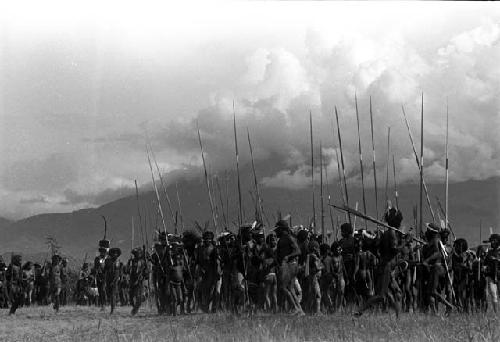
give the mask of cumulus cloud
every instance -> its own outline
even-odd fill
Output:
[[[400,106],[405,103],[418,151],[419,137],[420,95],[424,90],[425,124],[425,174],[428,182],[442,181],[444,174],[444,130],[447,96],[450,109],[450,140],[449,149],[452,181],[471,179],[482,179],[498,175],[499,159],[497,134],[491,127],[498,126],[499,108],[498,97],[500,89],[499,80],[483,70],[498,70],[494,62],[500,55],[498,43],[499,28],[497,24],[488,23],[469,31],[456,34],[443,46],[431,51],[425,51],[414,46],[401,35],[394,34],[378,37],[355,35],[325,43],[318,33],[309,32],[306,43],[306,54],[300,56],[284,49],[257,49],[247,59],[246,71],[238,80],[241,87],[238,93],[223,88],[212,97],[213,105],[201,111],[193,121],[183,124],[176,122],[166,128],[171,140],[163,140],[161,145],[195,155],[194,121],[199,122],[212,168],[226,168],[232,165],[232,99],[236,101],[240,146],[247,126],[255,137],[256,161],[265,161],[271,154],[276,167],[282,168],[273,175],[264,177],[262,182],[265,186],[295,188],[304,187],[310,184],[308,112],[312,111],[316,146],[320,139],[329,150],[323,151],[331,182],[337,178],[337,165],[332,146],[337,147],[336,126],[332,123],[334,106],[338,105],[348,181],[359,183],[360,179],[353,97],[357,91],[362,120],[361,129],[367,186],[372,186],[371,149],[368,116],[368,99],[373,96],[376,134],[377,172],[384,175],[386,166],[386,126],[392,126],[391,153],[396,156],[399,182],[415,181],[418,173],[407,132],[403,123]],[[478,61],[487,61],[489,66],[479,65]],[[320,153],[315,150],[316,165]],[[315,175],[320,173],[316,166]]]

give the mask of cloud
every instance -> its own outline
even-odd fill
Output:
[[[337,147],[336,128],[332,123],[334,106],[338,106],[348,182],[360,182],[356,124],[353,93],[357,92],[361,119],[361,133],[367,186],[372,185],[371,154],[371,141],[368,117],[368,99],[372,96],[374,108],[377,173],[386,173],[386,126],[391,126],[391,154],[395,154],[398,182],[412,182],[419,176],[401,113],[401,104],[405,104],[417,146],[419,141],[420,92],[425,91],[425,171],[427,182],[442,181],[444,174],[444,130],[446,107],[444,96],[448,96],[450,111],[450,172],[451,180],[482,179],[497,175],[500,161],[498,138],[491,124],[498,125],[500,84],[498,79],[489,76],[485,69],[496,73],[496,57],[500,58],[500,50],[497,43],[499,33],[498,25],[488,23],[468,31],[458,33],[436,49],[427,50],[398,34],[389,34],[378,37],[357,34],[330,41],[321,38],[321,33],[308,32],[304,55],[283,49],[255,49],[246,60],[246,71],[237,80],[238,90],[220,89],[212,93],[211,106],[204,109],[191,121],[175,121],[156,133],[158,145],[195,158],[199,153],[195,133],[196,121],[200,127],[209,163],[214,172],[234,165],[234,154],[232,124],[232,101],[236,102],[236,108],[241,160],[248,162],[248,153],[245,146],[245,128],[248,127],[254,139],[257,162],[273,163],[278,170],[274,175],[265,177],[262,182],[265,186],[295,188],[310,185],[310,153],[308,113],[312,110],[316,149],[320,140],[326,148]],[[337,173],[335,157],[325,152],[325,161],[333,181]],[[476,62],[485,60],[490,64],[486,67]],[[266,160],[272,154],[273,160]],[[315,175],[320,172],[316,166]]]
[[[24,42],[9,43],[5,57],[5,79],[12,80],[2,99],[7,112],[0,117],[3,136],[16,144],[0,144],[0,150],[5,159],[1,164],[0,195],[11,208],[20,204],[33,207],[13,211],[70,209],[82,205],[98,205],[130,192],[135,178],[144,186],[151,186],[145,150],[146,132],[149,136],[161,170],[170,184],[182,177],[200,177],[202,164],[197,132],[199,127],[208,168],[211,174],[235,169],[235,156],[233,124],[233,101],[236,120],[240,167],[250,169],[247,128],[251,137],[254,157],[262,184],[269,187],[296,188],[309,186],[312,171],[319,182],[319,141],[330,183],[339,179],[335,152],[338,148],[337,129],[333,113],[338,109],[347,181],[353,184],[361,183],[354,97],[357,93],[366,186],[373,186],[372,153],[369,108],[370,97],[373,105],[377,175],[381,185],[387,168],[387,127],[391,126],[391,154],[395,155],[398,182],[415,182],[418,178],[418,171],[401,113],[401,104],[405,107],[418,151],[420,138],[420,95],[424,92],[425,134],[424,132],[426,182],[441,182],[444,176],[446,106],[448,101],[450,117],[449,137],[450,181],[486,178],[500,174],[500,67],[500,27],[494,13],[478,18],[451,11],[445,23],[438,22],[423,28],[418,20],[399,15],[394,10],[388,23],[372,29],[373,13],[365,13],[363,25],[346,20],[336,24],[326,15],[323,23],[279,28],[279,34],[269,34],[267,26],[259,26],[259,34],[251,30],[221,37],[213,32],[178,53],[180,57],[171,58],[171,45],[161,45],[160,33],[149,40],[147,52],[135,47],[131,53],[119,37],[103,34],[98,40],[85,38],[78,44],[64,35],[63,44],[50,39],[36,47]],[[315,169],[310,168],[309,112],[313,120]],[[34,95],[26,102],[26,92]]]
[[[78,179],[79,172],[75,158],[67,154],[56,153],[51,155],[44,159],[25,160],[16,162],[8,167],[4,166],[0,177],[0,181],[4,189],[11,191],[27,191],[25,190],[48,192],[53,193],[62,189],[72,182]]]

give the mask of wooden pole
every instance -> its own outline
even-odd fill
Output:
[[[210,207],[215,230],[215,235],[217,235],[217,223],[216,214],[214,209],[214,205],[211,193],[208,176],[206,164],[204,156],[204,152],[199,127],[197,129],[198,133],[198,137],[201,153],[204,170],[205,182],[206,184]]]
[[[131,250],[135,249],[134,248],[134,217],[132,216],[131,220],[132,224],[131,229],[132,229],[131,242]]]
[[[312,113],[310,110],[310,136],[311,158],[311,176],[312,198],[312,211],[313,216],[312,218],[312,222],[314,226],[314,230],[316,233],[316,221],[315,200],[315,194],[314,173],[314,154],[313,139],[312,118]]]
[[[366,198],[364,180],[364,170],[363,166],[362,149],[361,144],[360,125],[359,114],[358,109],[357,96],[355,93],[355,101],[356,117],[357,121],[358,143],[358,149],[360,164],[361,180],[362,186],[362,190],[363,210],[366,215],[367,210],[366,205]],[[366,220],[365,222],[365,226],[366,230],[368,230],[368,226]]]
[[[449,169],[448,148],[448,135],[449,119],[448,104],[448,100],[447,102],[447,106],[446,127],[446,133],[445,154],[446,159],[445,162],[446,173],[445,178],[445,193],[445,227],[448,227],[449,217]]]
[[[393,165],[394,187],[394,189],[396,206],[398,210],[400,209],[399,204],[398,198],[399,196],[397,186],[396,170],[395,161],[395,157],[393,153],[392,157]]]
[[[389,198],[388,194],[389,182],[389,175],[390,155],[390,126],[388,127],[387,144],[387,156],[386,171],[386,175],[385,194],[385,206],[386,210],[388,208]]]
[[[243,223],[242,205],[241,186],[239,168],[239,156],[237,138],[236,121],[234,100],[233,103],[233,118],[234,138],[235,146],[236,164],[237,178],[238,200],[238,226],[239,224],[238,231],[241,231],[242,221]]]
[[[408,129],[409,136],[412,147],[414,154],[417,166],[420,172],[421,165],[415,145],[407,117],[403,106],[402,105],[402,110],[407,129]],[[425,178],[422,181],[428,207],[432,217],[433,221],[435,221],[435,215],[431,203],[428,190],[425,182]]]
[[[153,151],[151,143],[149,143],[149,150],[154,163],[160,180],[160,184],[164,193],[165,198],[167,202],[167,204],[171,218],[172,222],[174,226],[174,231],[176,235],[177,233],[177,225],[171,201],[167,191],[166,184],[164,183],[162,175],[155,157],[154,151]],[[146,149],[148,149],[148,145],[146,145]]]
[[[219,198],[221,207],[222,214],[225,227],[225,230],[227,230],[228,226],[228,222],[224,206],[223,198],[221,189],[219,179],[220,178],[216,177],[216,183],[219,194]]]
[[[424,123],[423,100],[423,94],[422,92],[421,103],[421,139],[420,162],[420,194],[419,198],[420,214],[419,227],[420,225],[420,232],[422,232],[424,227],[423,220],[423,180],[424,172],[423,174],[424,166],[424,131]]]
[[[185,231],[184,220],[182,212],[182,208],[181,203],[178,186],[178,184],[176,181],[176,193],[178,205],[180,218],[182,230],[183,232]]]
[[[152,166],[149,154],[149,152],[147,156],[152,178],[152,180],[153,184],[157,200],[158,204],[158,209],[161,216],[163,226],[165,234],[167,234],[167,230],[166,226],[160,198],[159,194],[154,177],[153,169]],[[167,245],[169,245],[168,238],[167,239]]]
[[[144,239],[144,236],[142,220],[141,216],[140,205],[138,189],[137,181],[135,179],[134,181],[135,186],[136,194],[137,210],[138,214],[140,228],[142,241],[143,245],[145,241]]]
[[[326,241],[325,240],[325,231],[324,212],[324,206],[323,185],[323,165],[322,148],[322,144],[320,140],[320,195],[321,215],[321,226],[322,242]]]
[[[255,166],[254,162],[253,151],[251,140],[248,127],[247,128],[247,134],[250,152],[252,168],[253,173],[254,183],[256,195],[257,207],[256,207],[258,215],[258,220],[262,223],[264,223],[262,198],[259,189],[258,183]]]
[[[347,187],[346,176],[344,160],[343,154],[341,137],[340,130],[338,115],[337,107],[335,107],[336,123],[337,121],[338,138],[341,157],[341,164],[343,173],[344,187],[345,195],[346,205],[349,206],[349,200]],[[348,214],[348,221],[352,226],[352,222],[351,217],[349,211]]]
[[[377,219],[379,217],[378,208],[378,190],[376,172],[376,162],[375,153],[374,134],[373,119],[372,106],[371,95],[370,97],[370,112],[371,132],[372,147],[373,157],[373,167],[374,183],[375,201],[376,215]]]

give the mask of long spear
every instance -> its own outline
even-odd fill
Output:
[[[224,206],[223,200],[222,193],[220,185],[219,179],[220,178],[216,177],[216,181],[217,189],[219,193],[219,197],[221,208],[224,223],[226,230],[228,227],[228,223]]]
[[[185,230],[184,221],[182,211],[181,201],[180,199],[178,187],[178,183],[176,181],[176,193],[178,205],[179,210],[179,214],[182,228],[183,232]]]
[[[338,184],[342,200],[344,205],[346,205],[345,192],[344,192],[342,183],[343,179],[341,171],[341,166],[338,151],[338,149],[335,149],[336,159],[337,163],[338,179]],[[347,221],[348,219],[348,214],[349,213],[345,212],[345,217]]]
[[[437,204],[438,202],[438,207],[441,212],[442,215],[445,216],[446,216],[445,212],[443,208],[440,200],[439,197],[436,196]],[[456,239],[456,237],[451,224],[449,220],[448,223],[446,227],[450,230],[452,234],[454,239]],[[438,212],[439,214],[439,211]]]
[[[314,156],[313,139],[312,118],[312,113],[310,110],[310,137],[311,157],[311,176],[312,196],[312,207],[313,215],[312,222],[314,226],[314,231],[316,231],[316,221],[315,200],[315,195],[314,174]]]
[[[423,156],[424,156],[423,152],[424,146],[424,125],[423,98],[423,94],[422,92],[421,113],[421,141],[420,162],[420,193],[419,197],[420,209],[420,232],[422,232],[423,228],[423,179],[424,161]]]
[[[151,143],[149,141],[149,151],[151,154],[151,156],[156,167],[157,172],[160,180],[160,184],[164,193],[165,199],[166,197],[168,207],[172,222],[174,226],[175,232],[176,235],[177,233],[177,222],[176,222],[174,213],[171,201],[167,191],[166,185],[163,180],[163,178],[156,159]],[[148,152],[148,145],[146,145],[146,148]]]
[[[357,121],[358,143],[358,148],[360,163],[361,178],[362,188],[363,210],[365,214],[367,212],[366,205],[366,198],[364,180],[364,170],[363,166],[362,149],[361,145],[360,128],[360,123],[359,116],[357,99],[357,95],[355,93],[355,101],[356,117]],[[368,229],[367,223],[365,220],[365,228]]]
[[[255,190],[256,195],[257,207],[258,218],[257,218],[262,224],[264,220],[263,213],[262,199],[261,197],[258,185],[255,166],[254,162],[253,151],[251,140],[248,127],[247,128],[247,134],[250,152],[252,169],[253,173]]]
[[[144,245],[144,236],[142,220],[141,216],[140,205],[138,189],[137,180],[134,180],[135,187],[136,193],[136,198],[138,215],[140,228],[142,242]]]
[[[132,231],[131,242],[131,249],[135,248],[134,247],[134,218],[133,215],[131,220],[132,224],[132,228],[131,226]]]
[[[239,157],[238,148],[237,137],[236,122],[235,109],[234,100],[233,103],[233,122],[234,134],[235,148],[236,162],[237,178],[238,200],[238,223],[239,227],[238,228],[240,233],[243,219],[242,210],[242,206],[241,185],[240,179],[239,164]]]
[[[413,138],[407,117],[403,106],[402,105],[402,110],[407,129],[408,129],[409,136],[412,147],[414,154],[417,166],[420,170],[421,166]],[[429,208],[429,209],[434,222],[435,221],[435,217],[433,208],[432,207],[430,199],[429,194],[425,181],[425,179],[422,179],[424,191],[425,192],[427,204]]]
[[[397,209],[401,208],[399,206],[398,198],[399,196],[397,186],[396,169],[395,162],[395,158],[393,153],[392,157],[393,165],[394,184],[394,189],[396,205]]]
[[[229,221],[229,177],[226,169],[224,173],[225,175],[225,188],[226,206],[226,217],[228,223]]]
[[[366,215],[359,211],[354,209],[347,206],[340,206],[332,204],[329,205],[333,207],[340,210],[348,212],[353,215],[374,223],[378,225],[397,232],[402,233],[400,234],[407,236],[405,235],[409,235],[398,229],[388,225],[387,223],[381,221],[374,218],[370,216]],[[415,241],[424,244],[426,243],[422,240],[418,238],[414,237],[410,235],[411,238]]]
[[[335,112],[337,125],[339,146],[341,157],[341,163],[343,174],[344,185],[345,195],[346,205],[349,206],[349,200],[347,187],[346,178],[345,166],[344,162],[342,144],[340,130],[338,115],[337,107],[335,105]],[[348,221],[352,226],[352,222],[351,217],[349,212],[347,212],[348,214]]]
[[[147,157],[151,173],[152,179],[153,184],[157,200],[158,204],[158,209],[161,216],[163,226],[165,234],[167,233],[167,230],[164,217],[163,210],[162,208],[159,194],[154,177],[153,169],[152,166],[149,154],[148,153]],[[167,245],[168,246],[169,244],[168,239],[166,239]]]
[[[209,198],[209,202],[212,215],[213,222],[214,224],[215,232],[217,235],[217,224],[216,215],[214,209],[214,205],[211,193],[208,177],[207,169],[205,160],[203,148],[199,126],[197,130],[198,134],[198,137],[201,153],[204,170],[205,181]]]
[[[374,184],[375,200],[376,216],[378,219],[378,189],[377,185],[376,168],[375,148],[374,139],[373,115],[372,110],[372,106],[371,95],[370,98],[370,113],[371,133],[372,146],[373,158],[373,166]]]
[[[322,242],[326,241],[325,240],[324,213],[324,207],[323,186],[323,165],[322,148],[322,144],[320,140],[320,194],[321,214],[321,226]]]
[[[389,179],[389,174],[390,154],[390,126],[388,127],[387,144],[387,155],[386,172],[386,176],[385,193],[385,197],[386,209],[387,209],[389,197],[388,198]]]
[[[448,148],[448,128],[449,124],[448,101],[447,102],[447,106],[446,127],[446,136],[445,153],[446,157],[445,164],[446,170],[445,185],[446,189],[445,198],[445,226],[448,227],[449,213],[449,169]]]
[[[326,182],[326,190],[328,198],[328,204],[331,204],[331,200],[329,187],[328,176],[328,172],[327,165],[324,165],[325,178]],[[334,234],[335,227],[333,218],[332,209],[331,207],[327,207],[329,208],[329,213],[331,224],[332,230],[332,234]],[[327,242],[329,242],[328,240]]]

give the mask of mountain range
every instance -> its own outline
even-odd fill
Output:
[[[107,221],[107,238],[111,240],[111,245],[122,248],[126,257],[132,244],[132,221],[134,221],[134,246],[142,245],[146,234],[149,245],[153,240],[156,228],[162,229],[163,225],[159,216],[154,191],[141,191],[138,202],[136,196],[125,197],[95,208],[78,210],[70,213],[56,213],[36,215],[16,221],[0,218],[0,250],[4,256],[14,252],[19,252],[26,256],[39,256],[48,255],[47,237],[55,238],[62,254],[75,261],[82,260],[85,254],[91,257],[95,256],[98,240],[104,237],[104,216]],[[500,178],[491,178],[486,180],[474,180],[450,184],[449,193],[450,224],[456,236],[466,238],[472,246],[487,238],[490,226],[498,232],[500,220]],[[203,227],[207,222],[213,228],[213,222],[205,183],[203,179],[194,178],[178,182],[178,187],[181,210],[178,210],[175,184],[166,187],[179,223],[179,230],[182,230],[181,217],[185,229],[195,229],[195,220]],[[302,224],[307,226],[312,219],[312,192],[310,188],[300,189],[290,189],[261,187],[266,225],[271,226],[275,223],[279,210],[283,215],[291,214],[293,225]],[[218,209],[219,233],[227,215],[229,229],[235,230],[238,212],[238,198],[235,178],[231,174],[227,186],[227,197],[225,181],[219,188],[212,182],[216,194],[213,203]],[[405,184],[399,186],[399,206],[403,212],[405,228],[414,227],[413,206],[417,205],[419,198],[419,184]],[[254,215],[254,207],[250,193],[254,188],[249,174],[242,172],[242,194],[245,222],[252,222]],[[325,188],[324,203],[324,219],[326,232],[332,232],[332,223],[345,222],[344,213],[331,209],[331,217]],[[438,195],[444,207],[444,184],[428,184],[431,202],[437,219],[438,207],[436,197]],[[362,211],[362,189],[349,185],[349,197],[351,208],[356,201]],[[375,217],[375,193],[373,188],[366,190],[367,214]],[[316,225],[319,230],[321,225],[320,192],[318,185],[315,189]],[[341,203],[339,185],[329,185],[330,203]],[[168,231],[173,232],[172,216],[167,208],[166,202],[162,199],[162,206]],[[378,189],[378,216],[380,218],[385,197],[385,189]],[[432,219],[424,198],[424,214],[427,221]],[[394,204],[394,193],[391,187],[389,196]],[[365,226],[361,221],[357,220],[357,226]],[[478,231],[481,220],[482,230]]]

